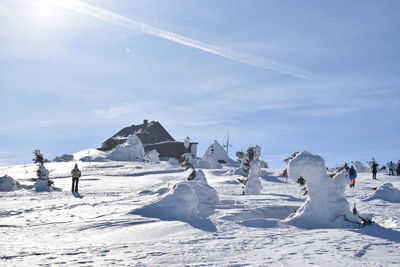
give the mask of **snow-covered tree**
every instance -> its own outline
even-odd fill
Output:
[[[38,191],[51,191],[52,189],[51,187],[53,186],[54,182],[53,180],[49,179],[49,170],[43,165],[46,161],[43,154],[39,150],[35,150],[33,153],[35,157],[34,156],[33,162],[37,164],[38,164],[38,168],[36,172],[37,176],[37,179],[34,186],[37,192]]]
[[[240,160],[241,162],[241,166],[236,173],[243,175],[245,178],[237,180],[242,184],[243,190],[243,194],[259,194],[262,188],[261,184],[259,180],[261,164],[260,161],[261,152],[261,148],[257,145],[247,149],[246,153],[237,153],[237,156],[241,156]]]

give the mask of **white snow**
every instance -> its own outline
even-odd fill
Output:
[[[234,174],[235,166],[224,165],[222,169],[202,169],[209,186],[216,190],[219,201],[212,197],[209,202],[190,191],[200,191],[192,184],[202,179],[200,172],[192,183],[186,182],[188,174],[178,165],[173,166],[165,161],[155,164],[140,162],[129,162],[111,161],[107,162],[80,162],[79,167],[82,173],[79,184],[79,191],[83,198],[71,194],[71,170],[74,166],[74,162],[46,163],[46,168],[51,169],[50,177],[62,191],[38,193],[33,189],[36,165],[0,166],[0,176],[9,175],[21,184],[21,190],[0,193],[0,266],[156,266],[366,266],[398,266],[400,262],[400,203],[392,202],[381,199],[365,200],[375,193],[374,189],[386,183],[392,183],[394,188],[400,188],[400,177],[388,176],[384,173],[378,173],[377,180],[373,180],[370,173],[358,174],[356,188],[348,188],[346,178],[343,184],[333,184],[344,189],[344,196],[352,208],[355,203],[358,210],[374,214],[375,225],[359,228],[320,228],[308,229],[285,223],[285,219],[300,208],[307,199],[297,184],[281,176],[282,169],[263,169],[260,174],[261,192],[257,195],[242,195],[242,187],[236,180],[243,177]],[[137,215],[136,211],[160,202],[173,192],[174,185],[183,183],[181,190],[189,195],[175,193],[182,196],[187,209],[172,196],[170,209],[161,209],[159,205],[152,216]],[[201,185],[205,196],[216,196]],[[192,219],[178,221],[175,217]],[[201,202],[206,204],[199,208]]]
[[[368,200],[381,199],[390,202],[396,203],[400,203],[400,191],[399,189],[394,187],[392,183],[386,183],[377,188],[377,189],[372,196],[367,199]]]
[[[217,140],[214,140],[214,143],[209,146],[204,155],[203,159],[210,155],[214,155],[218,161],[222,162],[223,163],[229,163],[233,161],[234,160],[230,159],[225,150],[218,142]]]
[[[296,157],[290,160],[288,164],[288,177],[295,181],[301,177],[304,179],[308,190],[307,200],[297,212],[289,217],[286,221],[297,226],[306,228],[347,227],[351,227],[351,223],[345,221],[345,218],[357,222],[358,218],[351,213],[349,204],[344,194],[345,188],[349,181],[347,171],[344,170],[332,178],[328,177],[324,159],[318,155],[314,155],[306,151],[299,153]]]
[[[19,186],[18,182],[17,182],[11,177],[7,175],[0,177],[0,192],[7,192],[17,190]]]
[[[111,160],[118,161],[133,161],[138,162],[143,161],[145,153],[144,150],[143,146],[140,140],[137,136],[133,135],[129,135],[126,142],[127,143],[121,144],[116,147],[108,154],[108,158]]]
[[[105,158],[107,157],[107,153],[103,151],[101,151],[97,149],[86,149],[75,153],[73,153],[74,159],[79,160],[82,158],[87,157],[95,158],[100,157]]]
[[[359,173],[362,173],[371,172],[370,168],[365,166],[359,161],[353,161],[352,164],[356,170],[358,174]]]
[[[210,206],[217,204],[219,200],[218,195],[215,189],[208,185],[207,181],[203,172],[199,169],[194,180],[179,183],[175,185],[171,191],[162,199],[156,202],[134,211],[134,214],[137,214],[148,217],[155,217],[166,220],[179,220],[186,221],[198,218],[204,218],[211,215],[213,208]]]
[[[144,160],[148,162],[152,162],[154,163],[159,162],[159,152],[158,154],[157,150],[153,149],[144,156]]]
[[[221,169],[222,167],[222,166],[218,161],[217,157],[215,155],[211,154],[206,154],[202,159],[193,164],[196,167],[207,169]]]

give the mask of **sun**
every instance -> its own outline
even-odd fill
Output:
[[[62,24],[66,23],[67,15],[66,17],[65,12],[60,6],[65,5],[71,0],[34,0],[32,8],[32,13],[34,21],[40,24]]]

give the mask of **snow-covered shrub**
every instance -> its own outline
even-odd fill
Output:
[[[249,147],[246,153],[238,152],[237,155],[241,162],[241,167],[235,171],[235,174],[241,175],[245,177],[244,179],[237,179],[242,184],[243,188],[243,194],[259,194],[262,188],[261,184],[259,180],[261,164],[260,159],[261,153],[261,149],[258,145],[254,147]]]
[[[260,175],[260,168],[261,170],[260,162],[254,160],[250,162],[250,168],[249,172],[245,186],[244,193],[245,191],[245,195],[255,195],[260,194],[262,187],[261,183],[259,179]]]
[[[203,159],[207,157],[208,155],[212,155],[216,157],[216,158],[219,163],[228,163],[232,162],[232,159],[230,159],[227,153],[223,147],[219,144],[217,140],[214,140],[214,143],[210,145],[204,155]]]
[[[47,168],[42,164],[39,167],[38,174],[39,172],[39,176],[38,178],[34,185],[35,190],[38,192],[48,192],[53,191],[52,184],[53,186],[53,182],[49,179],[49,172]]]
[[[143,146],[140,140],[137,136],[133,135],[129,135],[126,142],[127,143],[121,144],[116,147],[108,154],[108,158],[111,160],[118,161],[132,161],[139,162],[143,161],[145,153]]]
[[[209,217],[213,211],[213,206],[219,202],[218,192],[208,184],[203,172],[200,169],[197,173],[195,178],[190,181],[181,182],[175,185],[174,187],[163,199],[134,211],[135,214],[138,214],[143,216],[160,218],[166,220],[177,220],[188,221],[192,219]]]
[[[7,192],[17,190],[20,186],[18,182],[17,182],[11,177],[7,175],[0,177],[0,192]]]
[[[144,160],[147,162],[159,162],[159,152],[158,154],[157,150],[153,149],[144,156]]]
[[[358,214],[353,214],[344,194],[345,187],[348,183],[348,177],[347,172],[343,170],[332,178],[329,177],[326,170],[324,159],[318,155],[314,155],[306,151],[298,153],[288,164],[288,178],[297,181],[301,176],[304,180],[308,190],[308,196],[306,202],[292,215],[287,218],[286,222],[305,228],[336,227],[350,227],[356,224],[363,224],[364,222]]]
[[[386,183],[382,185],[374,192],[374,194],[372,196],[365,200],[368,200],[366,201],[377,199],[379,199],[394,203],[400,203],[400,190],[394,187],[392,183]]]

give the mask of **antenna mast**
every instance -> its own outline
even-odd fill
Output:
[[[222,144],[224,145],[222,146],[226,148],[226,152],[228,155],[229,151],[229,146],[230,148],[233,144],[234,143],[230,142],[230,137],[229,132],[228,130],[228,134],[226,138],[226,143]]]

